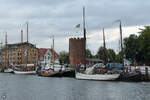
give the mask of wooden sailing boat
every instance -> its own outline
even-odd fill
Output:
[[[7,33],[6,31],[5,38],[5,49],[6,47],[5,54],[5,63],[4,61],[5,65],[4,63],[4,70],[3,68],[4,73],[13,73],[13,69],[11,67],[10,69],[9,62],[9,54],[7,54]],[[7,57],[7,55],[8,55],[8,56]]]
[[[59,71],[56,71],[54,70],[55,66],[54,61],[55,63],[55,58],[54,45],[54,35],[52,41],[53,43],[52,50],[53,54],[52,52],[53,61],[52,64],[48,69],[44,69],[39,72],[38,74],[39,76],[48,77],[58,76],[62,76],[62,69],[61,67]]]
[[[20,64],[19,67],[21,67],[20,69],[16,68],[16,66],[14,66],[14,72],[15,74],[36,74],[36,68],[35,68],[36,67],[35,64],[28,64],[28,49],[27,49],[24,51],[24,54],[26,56],[26,64]],[[21,30],[21,43],[23,43],[23,30]],[[27,43],[28,43],[28,23],[27,23]],[[28,70],[28,67],[34,67],[34,70]],[[24,68],[24,66],[26,67]],[[23,54],[23,52],[22,53]],[[22,57],[22,56],[21,57]],[[21,69],[22,68],[22,69]],[[18,69],[18,70],[17,69]]]
[[[93,65],[91,68],[85,68],[87,69],[83,72],[85,73],[77,72],[76,70],[76,79],[91,80],[107,81],[117,80],[116,79],[121,75],[119,74],[110,74],[106,73],[100,74],[93,73],[91,74],[85,72],[88,70],[91,72],[93,71],[94,67]],[[85,44],[85,48],[83,49],[86,49],[86,35],[85,20],[85,9],[83,6],[83,33],[84,31],[83,35],[84,33]],[[104,36],[105,38],[104,33],[104,28],[103,30],[103,36],[104,40],[103,38],[104,42],[104,50],[105,48],[105,40]],[[86,64],[85,65],[86,67]]]

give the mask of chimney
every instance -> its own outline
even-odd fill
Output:
[[[6,31],[5,38],[5,45],[7,45],[7,33]]]
[[[28,21],[27,23],[27,44],[28,42]]]

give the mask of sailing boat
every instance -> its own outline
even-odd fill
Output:
[[[115,80],[121,75],[119,74],[114,74],[106,73],[108,72],[98,74],[94,73],[93,72],[94,68],[95,70],[95,66],[91,66],[93,67],[86,68],[86,70],[85,71],[81,73],[82,72],[77,72],[76,70],[76,79],[89,80],[93,80],[106,81],[110,81]],[[83,6],[83,29],[84,35],[85,45],[85,49],[86,47],[86,35],[85,20],[85,9]],[[104,39],[104,48],[105,46],[105,37]],[[103,31],[103,36],[104,34],[104,29]]]
[[[53,61],[51,62],[54,62],[50,65],[45,65],[44,69],[41,69],[38,73],[39,76],[48,77],[58,76],[62,76],[62,66],[57,63],[55,63],[55,58],[54,45],[54,35],[52,40],[53,44],[52,49],[53,54],[52,52]],[[57,67],[55,66],[59,67],[59,70],[56,71],[55,67]]]
[[[17,74],[36,74],[36,65],[31,63],[32,64],[28,64],[28,50],[27,48],[24,52],[24,56],[26,57],[26,64],[15,65],[17,66],[14,65],[14,69],[13,67],[14,70],[14,73]],[[21,43],[23,43],[23,30],[21,30]],[[28,22],[27,24],[27,44],[28,42]]]
[[[11,66],[6,67],[7,64],[9,65],[9,53],[7,58],[7,50],[5,51],[5,64],[4,65],[5,67],[3,71],[4,71],[4,73],[13,73],[13,70]],[[5,47],[7,49],[7,31],[5,35]],[[6,63],[8,63],[6,64]],[[7,60],[7,61],[6,61]]]

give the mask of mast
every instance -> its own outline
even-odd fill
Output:
[[[122,29],[121,20],[119,20],[120,24],[119,23],[120,35],[120,42],[121,50],[122,62],[124,66],[124,53],[123,48],[122,35]]]
[[[84,62],[86,68],[86,34],[85,21],[85,7],[83,5],[83,29],[84,41]]]
[[[27,55],[25,56],[27,56],[26,58],[27,62],[26,60],[26,66],[27,68],[28,60],[28,47],[26,50]],[[27,44],[29,42],[28,37],[28,21],[27,24]]]
[[[21,30],[21,48],[22,48],[23,40],[23,30]],[[22,52],[23,49],[21,49],[21,62],[22,64],[23,55],[22,57],[23,54],[23,50]]]
[[[54,65],[55,58],[54,47],[54,34],[53,36],[53,63]]]
[[[27,44],[29,42],[28,37],[28,21],[27,24]]]
[[[123,48],[122,39],[122,31],[121,20],[119,20],[120,22],[119,29],[120,27],[120,36],[121,48],[121,52],[123,52]]]
[[[7,46],[7,31],[5,34],[5,46]]]
[[[104,63],[107,63],[107,59],[106,48],[105,40],[105,36],[104,27],[103,30],[103,42],[104,50],[104,54],[105,58],[104,59]]]
[[[54,46],[54,35],[53,35],[49,38],[52,38],[52,47],[51,45],[52,51],[52,60],[54,66],[55,57]]]
[[[103,41],[104,45],[103,43],[104,49],[106,49],[105,39],[105,35],[104,28],[103,29]]]
[[[85,7],[83,7],[83,32],[85,41],[86,43],[86,34],[85,21]]]
[[[7,57],[7,31],[5,34],[5,59],[4,65],[6,69],[7,66],[7,61],[5,60],[8,60]]]

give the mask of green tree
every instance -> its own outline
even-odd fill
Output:
[[[59,57],[61,63],[64,62],[65,63],[69,63],[69,53],[65,51],[61,51],[63,52],[60,52]]]
[[[107,49],[107,58],[109,62],[115,62],[116,60],[116,54],[114,50],[112,49]]]
[[[88,49],[86,49],[86,58],[92,58],[92,55],[90,50]]]
[[[97,58],[104,60],[104,62],[106,62],[106,58],[107,59],[105,54],[104,53],[104,47],[100,47],[96,55]]]
[[[114,50],[112,49],[106,49],[105,51],[104,47],[100,47],[96,55],[97,58],[104,60],[105,63],[109,62],[107,61],[111,62],[115,62],[116,58],[116,55]]]
[[[145,26],[144,29],[140,29],[139,36],[139,45],[140,43],[139,53],[138,60],[143,63],[150,65],[150,26]]]
[[[124,51],[126,58],[129,58],[127,59],[131,58],[133,62],[135,59],[137,63],[140,64],[145,64],[150,65],[150,61],[149,63],[150,59],[150,26],[146,26],[142,29],[140,29],[139,36],[132,34],[127,38],[124,39]]]
[[[116,56],[115,61],[119,63],[122,63],[122,55],[120,51],[117,55],[116,53]]]
[[[133,34],[132,33],[129,37],[124,39],[124,52],[125,56],[127,59],[131,59],[132,61],[133,63],[133,61],[138,59],[139,48],[140,48],[138,36]]]

